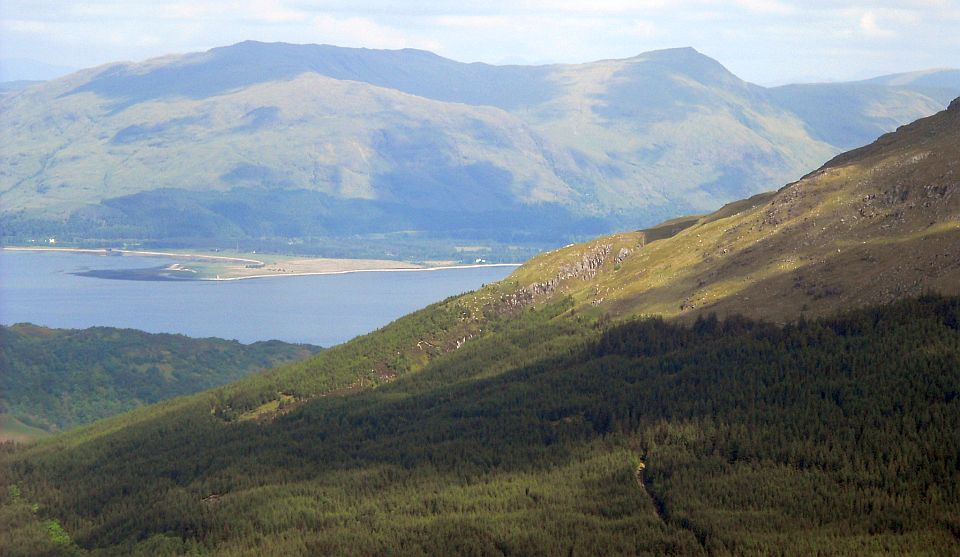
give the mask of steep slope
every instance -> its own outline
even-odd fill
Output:
[[[900,129],[782,189],[731,205],[709,216],[687,218],[543,255],[501,283],[443,301],[318,356],[191,397],[176,399],[96,423],[28,447],[0,446],[0,544],[14,554],[172,555],[209,552],[226,555],[395,554],[755,554],[954,553],[960,521],[960,410],[960,298],[929,295],[906,300],[924,289],[957,294],[957,144],[959,100],[949,110]],[[690,290],[722,288],[725,296],[682,312]],[[611,322],[610,315],[630,317],[662,312],[669,316],[698,315],[688,326],[656,318]],[[798,316],[804,303],[810,315],[846,309],[842,315],[777,325]],[[793,270],[825,282],[822,290],[795,286]],[[705,316],[711,310],[748,312],[766,321]],[[923,278],[912,288],[889,289],[908,274]],[[878,300],[893,303],[850,311],[849,307]]]
[[[76,242],[151,240],[181,245],[244,238],[321,250],[325,239],[348,236],[370,244],[410,237],[417,241],[445,239],[447,252],[468,240],[539,248],[623,228],[648,225],[677,214],[714,209],[722,203],[766,189],[826,160],[853,140],[866,139],[942,107],[942,101],[906,86],[864,85],[869,91],[837,89],[844,111],[831,113],[806,90],[786,95],[745,83],[713,60],[691,49],[673,49],[586,64],[529,67],[458,63],[420,50],[387,51],[248,42],[204,52],[94,68],[0,97],[0,202],[3,234],[7,241],[22,242],[45,235]]]
[[[898,129],[870,145],[836,157],[820,169],[780,190],[735,203],[705,217],[682,219],[651,230],[617,235],[539,256],[514,274],[528,297],[572,295],[580,308],[620,315],[655,314],[670,316],[736,312],[769,319],[790,319],[802,312],[821,315],[846,307],[889,302],[905,295],[917,295],[929,290],[960,295],[960,258],[960,126],[960,100],[954,100],[947,110]],[[557,280],[556,269],[590,267],[586,280],[574,277]]]
[[[0,409],[11,427],[0,427],[0,440],[13,436],[12,425],[24,423],[47,432],[66,429],[168,398],[190,394],[233,381],[257,371],[308,357],[316,353],[316,347],[271,341],[246,345],[219,339],[193,339],[179,335],[151,334],[133,330],[100,327],[81,330],[65,330],[21,324],[8,327],[0,325]]]

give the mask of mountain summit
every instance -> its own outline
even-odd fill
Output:
[[[133,239],[189,245],[248,238],[275,246],[323,246],[340,237],[356,242],[433,242],[437,247],[470,244],[536,249],[619,229],[645,226],[679,214],[712,210],[725,202],[765,190],[819,164],[842,150],[944,107],[944,89],[910,85],[865,84],[766,89],[742,81],[717,62],[689,48],[654,51],[631,58],[572,65],[502,66],[458,63],[425,51],[352,49],[321,45],[245,42],[204,52],[93,68],[0,97],[0,125],[4,131],[0,177],[0,223],[7,241],[27,241],[54,234],[83,243]],[[505,249],[493,255],[511,258]]]

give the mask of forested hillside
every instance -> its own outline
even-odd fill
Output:
[[[956,552],[960,522],[960,407],[960,299],[928,297],[823,320],[798,322],[782,327],[741,318],[703,319],[686,328],[652,318],[610,326],[573,319],[555,320],[570,304],[546,307],[494,324],[494,332],[436,359],[419,373],[349,395],[321,397],[302,405],[253,419],[217,415],[225,389],[143,410],[122,425],[108,422],[25,450],[4,452],[2,545],[13,554],[70,553],[168,555],[213,550],[218,554],[484,554],[529,555],[786,553],[793,555],[855,553]]]
[[[99,327],[77,330],[53,329],[25,324],[0,327],[0,413],[5,413],[6,426],[0,432],[0,436],[12,436],[13,421],[48,432],[66,429],[171,397],[190,394],[233,381],[254,372],[313,355],[318,348],[306,345],[293,345],[277,341],[259,342],[248,345],[219,339],[194,339],[180,335],[152,334],[134,330]]]

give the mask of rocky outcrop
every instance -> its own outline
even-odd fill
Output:
[[[602,244],[589,250],[574,262],[562,265],[557,274],[548,280],[532,283],[511,294],[503,296],[500,301],[500,306],[507,310],[519,309],[532,303],[538,298],[552,294],[564,282],[572,279],[589,280],[595,277],[597,272],[612,252],[613,248],[611,244]],[[631,252],[624,247],[615,258],[615,264],[620,264]]]

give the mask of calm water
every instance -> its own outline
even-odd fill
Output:
[[[0,324],[27,322],[53,327],[82,328],[96,325],[132,328],[153,332],[180,333],[196,337],[214,336],[248,342],[271,339],[331,346],[376,329],[405,314],[445,298],[506,277],[514,268],[507,267],[444,270],[431,272],[363,273],[340,275],[272,278],[219,282],[169,282],[110,280],[70,275],[79,270],[143,268],[169,264],[173,260],[141,257],[113,257],[60,253],[0,252]]]

